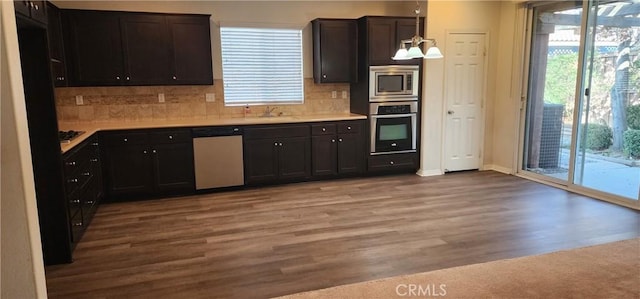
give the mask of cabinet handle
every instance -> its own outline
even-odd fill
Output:
[[[282,147],[284,145],[282,143],[278,143],[280,144],[278,145]]]
[[[328,75],[324,74],[321,76],[326,79],[328,77],[326,76]]]
[[[78,227],[83,226],[83,223],[81,222],[76,222],[72,225]]]
[[[341,138],[339,138],[338,141],[341,142],[344,140]]]
[[[124,142],[128,142],[128,138],[124,138],[123,140]]]
[[[65,77],[61,77],[61,81],[64,81],[65,79]]]
[[[74,161],[70,161],[72,162],[66,162],[65,164],[68,166],[76,166],[76,162]]]
[[[85,203],[91,205],[95,202],[93,200],[90,200]]]
[[[174,138],[172,137],[174,136],[170,135],[167,137],[171,140]]]
[[[70,200],[70,203],[75,204],[79,204],[80,202],[80,200],[78,199],[74,199],[76,200]]]
[[[334,139],[332,139],[331,142],[334,143],[337,141]]]
[[[32,9],[34,7],[34,3],[32,2],[27,2],[27,6],[30,6]]]
[[[394,161],[390,161],[390,165],[394,165]]]
[[[396,147],[397,145],[397,143],[391,143],[392,148],[393,147]]]
[[[39,6],[36,4],[34,4],[34,7],[37,12],[39,10]]]
[[[116,76],[116,78],[115,76],[116,80],[120,80],[120,76]]]
[[[152,153],[154,153],[154,154],[158,152],[154,149],[153,151],[152,149]]]
[[[99,146],[99,143],[98,142],[94,142],[90,144],[93,146]]]
[[[129,81],[130,79],[129,75],[128,77],[127,75],[126,80]]]
[[[90,176],[91,175],[90,172],[85,172],[81,174],[84,176]]]
[[[147,150],[143,150],[143,154],[147,154]]]
[[[322,132],[326,132],[326,128],[323,127],[322,130]]]
[[[68,179],[67,182],[70,183],[78,183],[78,179],[76,178],[72,179]]]
[[[278,146],[278,142],[276,142],[275,141],[274,146]]]
[[[89,160],[92,162],[96,162],[100,161],[96,158],[93,158]]]
[[[350,125],[349,127],[348,125],[347,130],[351,130],[352,129]]]
[[[177,77],[175,76],[172,77],[173,80],[177,80]]]

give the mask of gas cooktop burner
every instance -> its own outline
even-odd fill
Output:
[[[82,134],[86,132],[82,131],[77,131],[71,130],[69,131],[59,131],[59,133],[58,134],[60,143],[70,143],[71,141],[72,140],[76,138]]]

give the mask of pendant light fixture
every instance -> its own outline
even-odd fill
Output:
[[[410,39],[401,40],[398,50],[392,59],[395,60],[405,60],[417,58],[432,59],[436,59],[443,58],[443,55],[437,47],[435,39],[426,38],[426,39],[422,38],[419,34],[419,16],[421,11],[420,6],[418,1],[416,1],[416,7],[415,11],[416,19],[416,31],[414,36]],[[425,55],[420,48],[420,44],[425,42],[430,42],[434,45],[428,49]],[[410,48],[407,51],[406,44],[411,44]]]

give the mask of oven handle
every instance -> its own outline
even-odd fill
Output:
[[[414,113],[411,113],[407,114],[393,114],[375,115],[371,115],[372,118],[389,118],[408,117],[414,117],[418,114]]]

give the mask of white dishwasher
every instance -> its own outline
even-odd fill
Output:
[[[238,127],[230,127],[204,127],[192,129],[196,190],[244,185],[242,129]]]

